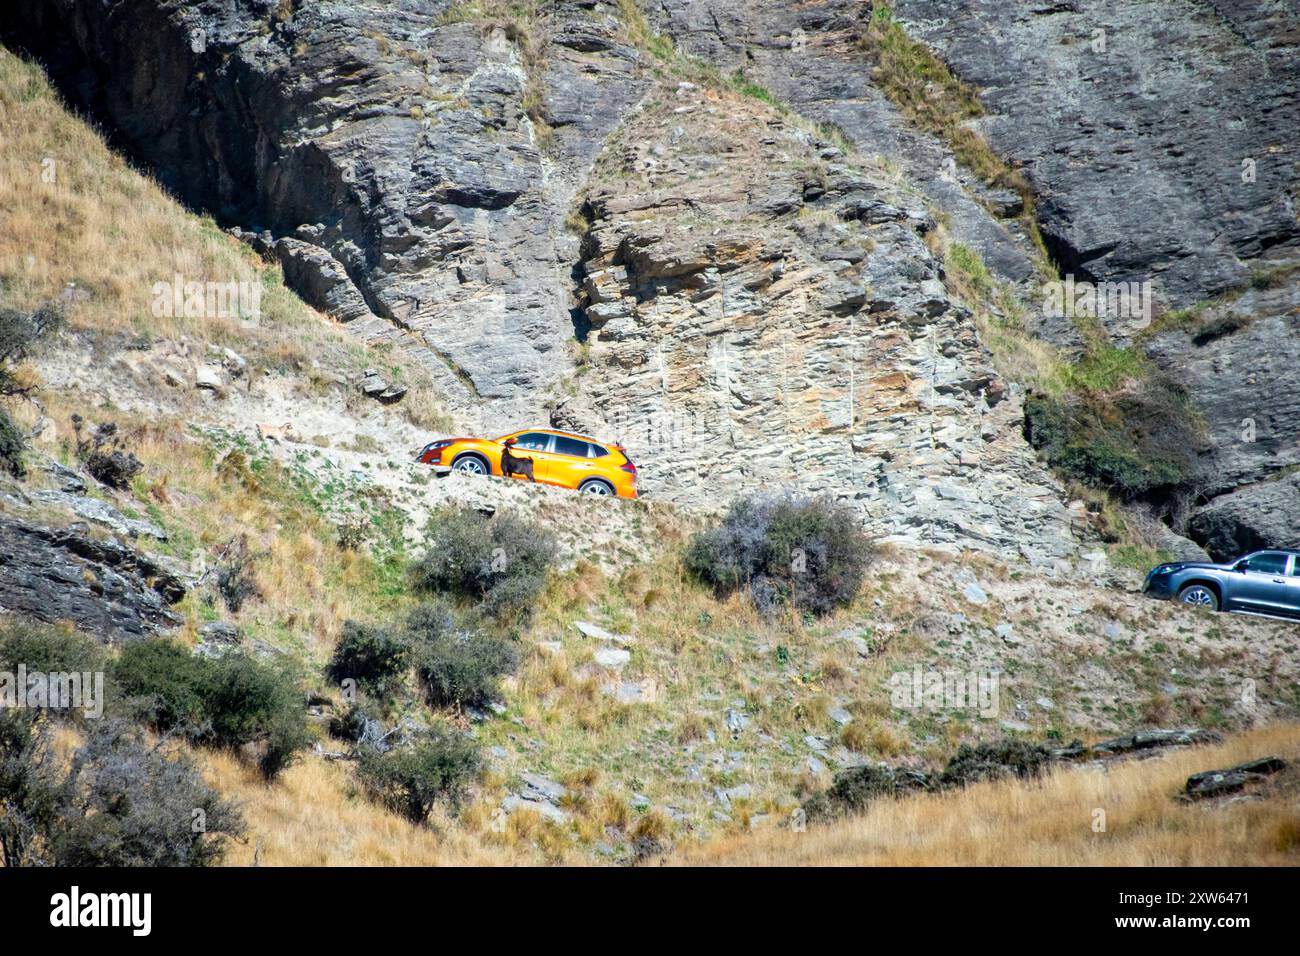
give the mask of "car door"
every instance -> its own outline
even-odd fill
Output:
[[[1241,576],[1232,590],[1234,602],[1246,609],[1270,613],[1286,613],[1290,591],[1286,576],[1290,557],[1286,553],[1265,551],[1254,554],[1243,559],[1234,567]]]
[[[1293,616],[1300,616],[1300,554],[1291,554],[1291,565],[1286,579],[1287,587],[1287,613]]]
[[[590,444],[584,440],[557,434],[553,448],[554,457],[549,482],[568,488],[576,489],[592,474],[595,462],[592,456]]]
[[[538,482],[548,482],[554,456],[550,452],[555,435],[544,432],[523,432],[516,436],[517,440],[512,449],[512,454],[518,457],[531,459],[533,463],[533,477]]]

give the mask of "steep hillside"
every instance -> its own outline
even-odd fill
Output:
[[[1219,553],[1294,542],[1292,335],[1296,304],[1289,166],[1260,162],[1262,198],[1180,197],[1167,221],[1140,207],[1089,220],[1098,197],[1148,188],[1048,141],[1051,132],[970,36],[996,35],[1019,51],[1051,43],[1085,22],[1069,10],[1000,16],[995,2],[946,18],[928,4],[847,2],[549,3],[12,0],[0,13],[0,38],[40,61],[0,50],[0,306],[8,317],[50,308],[65,320],[13,370],[27,393],[5,404],[29,439],[26,475],[0,475],[0,626],[17,617],[86,631],[113,649],[170,636],[206,661],[239,649],[292,670],[312,744],[272,782],[241,749],[182,746],[216,788],[242,802],[250,833],[226,857],[235,864],[725,861],[925,862],[953,849],[982,862],[1056,862],[1080,848],[1065,823],[1083,785],[1142,831],[1086,859],[1111,862],[1293,859],[1295,816],[1283,807],[1215,808],[1236,822],[1213,837],[1165,798],[1177,774],[1272,747],[1292,754],[1300,703],[1294,624],[1157,605],[1138,594],[1143,570],[1162,552],[1198,553],[1156,516]],[[410,570],[445,507],[526,521],[523,534],[554,535],[560,555],[518,619],[490,626],[518,663],[470,705],[399,693],[367,701],[384,736],[446,724],[472,743],[485,765],[460,808],[441,803],[418,825],[378,805],[361,781],[360,742],[339,736],[354,702],[328,667],[350,622],[395,630],[426,599]],[[760,613],[744,593],[715,593],[687,570],[686,542],[738,495],[787,487],[847,503],[878,547],[859,595],[832,613]],[[1241,738],[1106,777],[1054,775],[1038,790],[998,787],[904,801],[816,836],[772,833],[841,773],[883,762],[918,773],[939,768],[965,743],[1006,738],[1056,747],[1154,727],[1196,727]],[[639,468],[641,499],[604,501],[506,479],[440,478],[411,459],[430,437],[547,423],[623,440]],[[1098,279],[1168,273],[1166,308],[1139,331],[1043,314],[1041,290],[1061,266]],[[1103,418],[1141,492],[1047,464],[1026,417],[1046,404]],[[1168,29],[1178,44],[1260,48],[1252,70],[1288,66],[1287,13],[1272,7],[1255,34],[1191,12]],[[1039,850],[961,842],[973,817],[1033,803],[1047,818]],[[897,676],[980,675],[999,689],[987,708],[897,700]],[[1165,481],[1127,409],[1187,412],[1173,439],[1197,468]],[[877,846],[880,826],[919,826],[952,815],[942,846]],[[1038,103],[1078,103],[1072,45],[1059,42],[1058,82],[1033,85]],[[1292,104],[1281,97],[1242,140],[1266,153],[1282,142]],[[97,451],[136,457],[122,481],[98,481],[88,459]],[[1180,139],[1149,175],[1165,182],[1206,172],[1177,162]],[[1189,137],[1247,95],[1235,86],[1178,135]],[[1134,80],[1105,73],[1107,96],[1128,104]],[[1127,156],[1110,125],[1089,148]],[[1143,130],[1172,120],[1132,103]],[[1224,435],[1250,417],[1252,441]],[[1099,255],[1095,229],[1120,238]]]
[[[282,262],[291,285],[311,304],[336,316],[367,341],[398,341],[423,363],[464,415],[490,429],[502,429],[523,411],[539,409],[539,393],[569,370],[568,269],[577,245],[562,229],[577,182],[609,134],[646,85],[632,76],[633,51],[618,42],[611,16],[591,17],[577,4],[542,18],[543,4],[464,4],[447,2],[297,3],[251,0],[198,4],[164,0],[136,5],[25,2],[5,7],[0,31],[41,58],[70,98],[111,127],[119,141],[183,200],[259,237],[258,243]]]
[[[1278,0],[1234,3],[1154,2],[1041,4],[842,0],[807,3],[657,0],[646,5],[648,19],[684,50],[715,62],[724,71],[740,69],[808,117],[836,124],[851,143],[892,160],[942,210],[958,240],[976,250],[993,273],[1025,287],[1029,329],[1069,353],[1099,333],[1141,352],[1186,388],[1203,433],[1184,489],[1205,509],[1191,518],[1189,534],[1221,559],[1254,547],[1292,545],[1300,531],[1300,511],[1285,477],[1300,460],[1295,443],[1295,381],[1300,182],[1294,158],[1300,121],[1296,66],[1300,25],[1294,5]],[[1157,318],[1115,315],[1065,317],[1046,312],[1030,266],[1044,252],[1052,268],[1081,282],[1147,282]]]

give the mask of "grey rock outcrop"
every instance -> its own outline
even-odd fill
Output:
[[[987,113],[979,128],[997,152],[1021,164],[1043,198],[1037,211],[1040,228],[1061,269],[1089,281],[1151,279],[1164,302],[1177,308],[1243,284],[1265,256],[1300,257],[1300,228],[1293,199],[1300,179],[1294,159],[1300,140],[1300,49],[1294,41],[1300,18],[1296,5],[1265,0],[1227,0],[1206,4],[1172,4],[1150,0],[1073,0],[1069,3],[1025,4],[1010,0],[958,5],[941,0],[896,0],[891,5],[912,34],[934,48],[962,78],[977,88]]]
[[[1138,341],[1158,366],[1186,385],[1195,414],[1204,414],[1212,446],[1195,475],[1199,492],[1210,500],[1244,486],[1242,498],[1266,494],[1263,483],[1300,462],[1294,328],[1300,273],[1286,271],[1300,261],[1300,168],[1294,161],[1300,142],[1300,8],[1274,0],[1245,0],[1173,5],[1147,0],[1074,0],[1068,3],[1024,4],[1009,0],[956,5],[945,0],[895,0],[890,6],[911,36],[924,42],[978,93],[987,114],[971,123],[1001,157],[1025,175],[1037,197],[1036,222],[1058,268],[1083,282],[1149,281],[1156,311],[1190,307],[1226,294],[1235,301],[1216,308],[1248,316],[1249,329],[1234,333],[1230,323],[1173,329],[1135,341],[1133,323],[1103,320],[1120,344]],[[1028,276],[1027,247],[1009,206],[960,168],[943,145],[909,125],[870,79],[871,64],[856,40],[865,32],[872,4],[855,0],[787,4],[772,0],[656,0],[648,6],[651,20],[684,49],[759,81],[806,116],[835,124],[859,147],[886,155],[949,219],[954,236],[979,251],[994,273],[1018,281]],[[1031,315],[1036,332],[1070,354],[1082,343],[1072,321]],[[1294,544],[1300,524],[1260,518],[1248,536],[1275,546]],[[1259,425],[1259,441],[1238,438],[1248,417]],[[1240,292],[1263,275],[1277,288]],[[1190,526],[1199,543],[1210,546],[1200,531],[1209,517]]]
[[[1256,759],[1227,769],[1205,771],[1191,775],[1186,781],[1184,792],[1188,799],[1204,799],[1225,796],[1242,791],[1249,785],[1260,782],[1269,776],[1279,773],[1287,768],[1287,762],[1278,757],[1270,756]]]
[[[992,368],[969,312],[949,296],[924,236],[935,225],[925,206],[878,167],[846,161],[827,143],[752,101],[719,101],[708,92],[684,83],[655,95],[627,125],[593,172],[577,297],[589,348],[580,395],[556,406],[555,424],[612,435],[641,451],[640,486],[647,493],[689,503],[711,503],[752,488],[782,486],[854,500],[873,534],[916,543],[982,547],[1048,564],[1074,547],[1060,489],[1023,442],[1019,395]]]
[[[1300,463],[1300,324],[1300,283],[1293,280],[1269,288],[1251,289],[1194,313],[1182,326],[1154,334],[1145,345],[1147,352],[1160,366],[1174,370],[1195,400],[1209,443],[1209,451],[1198,463],[1196,479],[1208,502],[1191,514],[1189,533],[1218,559],[1227,559],[1254,548],[1294,546],[1300,542],[1300,494],[1292,472]]]
[[[1300,546],[1295,536],[1300,524],[1300,474],[1293,473],[1281,479],[1247,486],[1214,499],[1212,503],[1196,512],[1191,521],[1191,532],[1196,539],[1205,542],[1206,548],[1215,559],[1225,561],[1254,550],[1285,545]]]
[[[152,523],[141,519],[128,517],[111,504],[101,499],[88,496],[83,493],[70,493],[51,489],[32,492],[31,496],[34,500],[59,508],[65,509],[78,517],[101,524],[118,534],[135,538],[143,536],[165,541],[167,537],[165,531]]]
[[[148,556],[110,540],[97,540],[77,528],[50,528],[0,516],[0,608],[51,623],[66,621],[108,643],[142,637],[182,623],[169,606],[182,598],[187,588],[179,576]]]
[[[580,2],[555,3],[536,22],[503,25],[474,18],[474,5],[431,0],[278,5],[270,0],[214,0],[201,4],[162,0],[121,5],[73,0],[17,0],[0,10],[0,34],[40,57],[69,98],[113,128],[117,138],[179,196],[235,228],[284,266],[287,279],[312,305],[333,313],[367,341],[394,341],[421,359],[463,414],[497,426],[539,406],[538,394],[571,366],[568,273],[577,241],[562,228],[582,172],[648,83],[633,71],[637,53],[619,41],[611,9]]]
[[[648,17],[682,49],[716,64],[727,73],[739,69],[803,115],[818,122],[833,124],[864,152],[884,156],[946,216],[955,237],[978,251],[992,271],[1018,283],[1032,276],[1033,266],[1017,221],[1019,198],[995,194],[957,164],[950,150],[936,138],[910,125],[872,80],[870,67],[858,43],[871,11],[871,4],[853,0],[791,4],[775,0],[658,0],[646,4]]]

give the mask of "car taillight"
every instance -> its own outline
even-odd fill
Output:
[[[637,472],[636,466],[629,460],[625,460],[625,463],[620,466],[620,469],[635,476]]]

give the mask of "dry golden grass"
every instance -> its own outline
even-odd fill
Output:
[[[668,861],[674,865],[961,866],[1133,866],[1300,865],[1300,810],[1294,775],[1287,786],[1264,790],[1265,798],[1228,804],[1190,804],[1175,799],[1189,774],[1272,754],[1295,760],[1300,757],[1300,725],[1286,724],[1250,731],[1218,745],[1181,750],[1154,759],[1113,765],[1107,772],[1062,767],[1038,782],[1002,782],[976,785],[962,791],[875,803],[863,816],[800,833],[775,828],[689,847]],[[1093,832],[1097,809],[1105,810],[1105,832]]]
[[[0,165],[0,215],[6,226],[0,233],[0,273],[5,279],[5,304],[26,308],[57,295],[70,281],[90,295],[72,313],[74,323],[101,330],[142,332],[173,338],[185,321],[154,317],[151,310],[153,284],[180,273],[194,281],[263,282],[264,268],[211,222],[186,215],[164,191],[109,150],[92,128],[65,110],[37,65],[0,51],[0,126],[6,146]],[[241,337],[239,322],[206,320],[202,327],[187,329],[229,341]]]
[[[195,751],[191,754],[203,770],[206,779],[227,798],[238,801],[249,831],[243,842],[230,842],[224,863],[237,866],[252,865],[256,853],[261,866],[479,866],[542,864],[544,857],[530,848],[526,839],[488,844],[447,819],[435,819],[433,826],[416,826],[369,801],[364,794],[355,791],[350,766],[309,756],[286,771],[273,784],[266,783],[257,769],[227,752]]]

